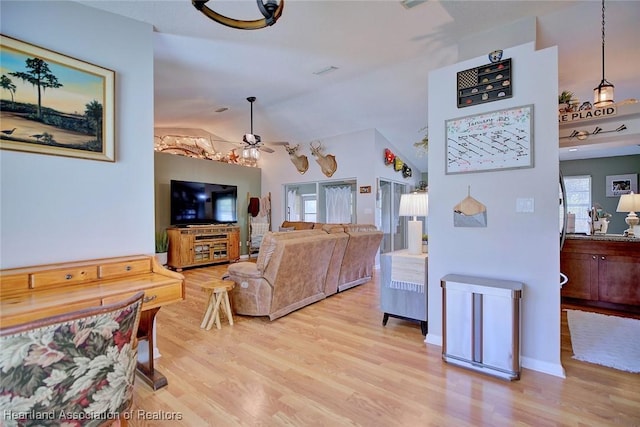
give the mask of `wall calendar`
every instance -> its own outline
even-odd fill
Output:
[[[446,120],[446,144],[447,152],[445,174],[452,174],[533,167],[533,104],[513,108],[494,111],[450,120]]]

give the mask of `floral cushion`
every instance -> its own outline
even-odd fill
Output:
[[[0,331],[0,413],[4,414],[2,421],[4,426],[93,426],[116,420],[119,413],[127,410],[131,404],[137,356],[136,334],[139,321],[143,294],[139,293],[124,303],[77,312],[82,316],[65,315],[47,319],[31,328],[25,325]]]

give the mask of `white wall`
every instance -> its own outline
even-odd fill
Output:
[[[300,143],[301,149],[297,154],[305,154],[309,161],[309,169],[304,175],[299,174],[290,160],[288,155],[283,147],[275,147],[275,153],[262,155],[260,162],[262,170],[262,193],[272,192],[272,218],[274,226],[281,224],[285,217],[284,184],[302,183],[333,180],[357,180],[357,186],[371,186],[372,192],[368,194],[357,193],[357,222],[375,224],[376,178],[382,176],[387,178],[392,176],[394,180],[406,182],[413,186],[419,181],[422,170],[426,169],[426,163],[422,158],[422,166],[413,159],[404,159],[412,168],[413,174],[412,178],[403,178],[400,172],[393,171],[391,167],[384,165],[384,148],[396,149],[384,136],[374,129],[370,129],[332,137],[322,138],[322,143],[325,148],[324,153],[335,155],[338,167],[331,178],[324,176],[309,149],[309,143]]]
[[[453,273],[523,282],[521,348],[522,366],[559,376],[565,375],[560,360],[560,298],[559,275],[558,188],[559,161],[557,113],[558,69],[557,47],[535,52],[533,42],[504,50],[504,59],[513,58],[513,98],[460,109],[456,105],[456,73],[488,62],[486,55],[433,71],[429,75],[429,120],[430,139],[429,164],[429,260],[428,313],[429,331],[427,342],[438,345],[442,344],[442,295],[440,281],[443,276]],[[528,104],[534,104],[534,168],[514,170],[450,175],[445,175],[445,120]],[[453,227],[453,207],[467,196],[467,185],[471,185],[471,195],[487,206],[488,227],[484,228]],[[534,198],[535,213],[516,213],[516,198]]]
[[[116,71],[115,115],[116,163],[5,151],[0,151],[1,206],[0,231],[0,268],[6,268],[65,261],[154,252],[153,101],[153,26],[71,2],[39,1],[16,2],[3,0],[0,4],[2,33],[15,38]]]

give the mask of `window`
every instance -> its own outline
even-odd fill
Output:
[[[306,222],[316,222],[317,214],[317,202],[315,194],[311,195],[302,195],[303,207],[303,220]]]
[[[215,206],[216,218],[218,221],[231,223],[237,221],[236,216],[236,198],[231,195],[220,195],[215,202]]]
[[[575,233],[590,233],[590,228],[589,217],[588,213],[592,205],[591,200],[591,176],[565,176],[564,180],[566,192],[566,198],[567,212],[575,215]]]

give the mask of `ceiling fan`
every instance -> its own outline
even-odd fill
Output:
[[[250,133],[244,134],[243,136],[243,140],[245,148],[255,148],[261,151],[269,153],[273,153],[275,151],[263,144],[259,135],[254,134],[253,129],[253,104],[257,98],[252,96],[247,98],[250,104],[251,120],[251,124]]]

